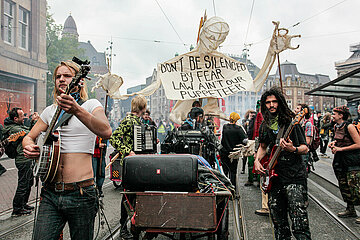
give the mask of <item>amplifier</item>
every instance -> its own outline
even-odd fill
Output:
[[[122,180],[124,188],[131,191],[169,191],[192,192],[197,190],[198,186],[198,160],[196,156],[188,154],[149,154],[145,155],[140,155],[128,156],[124,159],[123,168],[123,176]]]

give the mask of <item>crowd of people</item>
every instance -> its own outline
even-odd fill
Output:
[[[22,108],[12,108],[0,132],[2,139],[24,130],[26,135],[14,143],[16,154],[14,154],[15,164],[18,171],[18,183],[13,202],[13,216],[29,215],[34,207],[28,205],[29,195],[34,182],[33,169],[33,159],[38,159],[41,150],[36,141],[39,135],[47,129],[51,122],[57,108],[73,116],[57,127],[61,137],[59,164],[53,181],[44,183],[42,187],[40,205],[34,231],[34,239],[52,239],[59,236],[64,227],[65,223],[69,224],[71,239],[93,239],[95,217],[99,208],[99,198],[105,197],[102,187],[105,179],[106,151],[110,143],[119,154],[119,159],[121,165],[125,157],[135,155],[134,144],[134,126],[145,124],[155,127],[157,131],[157,141],[164,144],[175,144],[177,131],[199,130],[206,142],[200,142],[202,146],[189,153],[206,156],[207,152],[218,151],[221,159],[207,159],[212,167],[220,166],[218,162],[220,160],[224,173],[237,188],[237,168],[243,175],[247,171],[248,176],[245,186],[259,186],[262,192],[261,209],[255,210],[256,214],[270,216],[274,225],[276,239],[291,239],[292,234],[296,239],[311,239],[307,209],[308,202],[307,187],[307,178],[313,163],[317,160],[316,141],[320,141],[319,156],[328,157],[327,150],[328,146],[334,155],[333,167],[343,199],[347,205],[345,211],[338,213],[338,217],[357,217],[355,206],[360,204],[360,160],[360,137],[359,132],[360,104],[358,108],[359,118],[350,120],[349,109],[345,106],[335,107],[331,113],[312,112],[308,105],[300,104],[293,110],[289,108],[282,92],[279,88],[271,88],[263,93],[254,110],[248,109],[240,125],[241,116],[235,112],[230,114],[228,123],[224,124],[221,130],[221,140],[216,137],[210,118],[205,121],[205,115],[199,101],[195,101],[184,123],[176,129],[171,122],[153,121],[147,108],[147,100],[141,96],[134,97],[131,102],[131,111],[113,132],[101,103],[95,99],[88,99],[85,83],[75,88],[70,95],[65,94],[66,88],[82,67],[70,60],[59,64],[54,71],[54,104],[50,105],[39,116],[36,112],[27,121]],[[260,186],[260,179],[268,174],[265,167],[273,153],[276,148],[282,149],[277,157],[277,164],[272,166],[278,177],[272,177],[266,190]],[[250,140],[255,141],[255,154],[238,159],[231,159],[228,155],[240,145],[246,146]],[[131,196],[126,199],[122,198],[120,223],[122,228],[120,234],[123,239],[131,239],[132,235],[127,227],[128,216],[125,206],[125,201],[131,201]],[[293,118],[302,111],[306,111],[304,120],[293,126]],[[0,155],[4,154],[5,149],[9,143],[1,141]],[[0,164],[0,176],[7,170]],[[355,221],[360,224],[360,217]],[[315,139],[318,131],[319,138]],[[241,166],[237,167],[240,160]]]

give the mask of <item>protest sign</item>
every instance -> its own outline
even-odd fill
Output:
[[[188,53],[178,56],[164,63],[158,64],[158,78],[160,79],[165,90],[166,98],[173,100],[184,100],[209,97],[220,98],[234,94],[240,91],[254,91],[253,80],[245,64],[235,60],[227,56],[216,51],[209,53],[200,53],[197,51],[193,51]]]

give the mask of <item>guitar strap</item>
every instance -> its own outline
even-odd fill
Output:
[[[285,130],[285,126],[282,126],[279,131],[277,135],[276,142],[275,140],[275,145],[279,145],[280,140],[281,136],[282,138]]]
[[[60,118],[55,126],[53,131],[55,131],[58,127],[63,126],[68,124],[68,122],[73,115],[65,112],[66,113],[62,114],[61,118]],[[81,106],[85,101],[81,99],[79,99],[78,104]]]

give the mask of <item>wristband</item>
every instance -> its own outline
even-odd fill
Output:
[[[299,148],[295,147],[295,151],[292,153],[296,153],[294,154],[298,153],[298,149]]]

